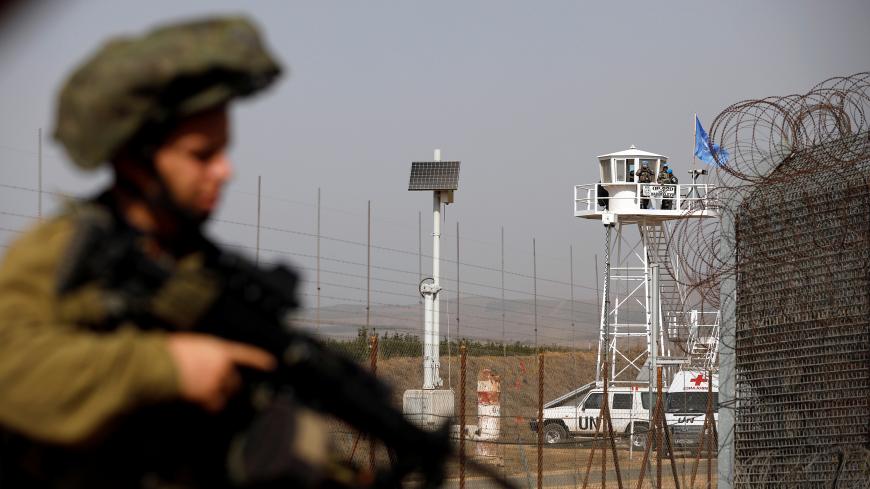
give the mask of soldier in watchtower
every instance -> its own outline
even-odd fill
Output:
[[[660,172],[658,175],[656,180],[659,185],[664,185],[669,183],[669,179],[668,172],[669,168],[667,163],[664,163]]]
[[[662,209],[665,210],[673,210],[673,201],[674,197],[670,197],[667,195],[674,195],[677,191],[676,185],[678,184],[678,180],[671,169],[668,169],[659,176],[659,183],[663,186]]]
[[[641,169],[636,172],[637,182],[643,184],[648,184],[652,182],[654,176],[654,172],[649,168],[649,161],[643,160]],[[641,209],[647,209],[649,205],[649,198],[647,193],[647,197],[641,199],[640,204]],[[640,188],[643,196],[644,187]]]

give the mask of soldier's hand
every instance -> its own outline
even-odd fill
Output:
[[[210,411],[218,411],[223,408],[227,401],[240,387],[241,380],[236,367],[246,367],[266,371],[273,369],[276,363],[275,358],[266,351],[245,344],[223,340],[209,335],[190,333],[174,333],[168,335],[167,346],[178,371],[181,397],[190,402],[197,404]]]

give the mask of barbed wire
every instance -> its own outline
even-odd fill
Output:
[[[731,153],[727,160],[719,154],[712,169],[718,211],[724,227],[695,218],[677,221],[668,240],[682,267],[679,279],[693,297],[716,309],[726,302],[737,306],[721,320],[734,326],[735,340],[720,345],[735,352],[736,394],[734,432],[726,433],[735,452],[734,487],[867,487],[870,471],[864,454],[863,462],[845,462],[835,454],[853,453],[870,442],[870,405],[870,221],[870,72],[825,80],[804,94],[741,101],[728,107],[713,120],[709,139]],[[721,296],[721,285],[726,278],[737,283],[728,296]]]

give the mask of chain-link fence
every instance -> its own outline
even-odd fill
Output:
[[[775,171],[804,175],[764,187],[750,194],[738,216],[738,248],[737,373],[738,406],[735,431],[736,462],[741,467],[737,487],[756,487],[758,483],[783,487],[823,487],[838,479],[838,487],[866,487],[870,478],[870,423],[870,221],[870,191],[866,176],[870,170],[870,159],[819,174],[807,174],[806,169],[829,157],[829,148],[819,147],[792,157]],[[858,144],[866,145],[867,133]]]
[[[799,488],[835,487],[870,488],[870,272],[870,187],[867,176],[870,169],[867,116],[870,105],[870,72],[828,79],[804,94],[737,102],[717,116],[710,132],[712,140],[729,150],[730,156],[717,157],[714,169],[722,204],[721,226],[706,227],[700,222],[682,221],[674,236],[693,237],[694,247],[679,250],[691,285],[702,292],[721,288],[723,407],[724,412],[721,479],[734,487]]]
[[[441,349],[452,353],[441,357],[442,373],[452,372],[442,387],[450,396],[437,398],[452,405],[434,407],[439,423],[450,424],[451,439],[458,454],[447,466],[446,487],[496,487],[495,483],[470,467],[472,462],[485,464],[518,487],[715,487],[716,457],[715,428],[712,424],[697,434],[697,443],[676,447],[669,428],[665,437],[665,396],[656,423],[656,400],[636,409],[621,404],[621,396],[646,394],[646,386],[630,388],[614,387],[608,395],[609,403],[601,403],[603,384],[593,385],[572,395],[564,396],[594,378],[597,351],[566,348],[543,348],[536,354],[535,347],[474,342],[460,342],[448,345],[442,341]],[[352,341],[331,341],[331,345],[350,355],[393,387],[393,406],[402,410],[404,392],[419,389],[422,372],[421,344],[398,333],[380,332],[375,336],[362,334]],[[337,456],[362,467],[388,468],[391,461],[388,449],[376,444],[373,458],[371,441],[357,431],[336,423],[334,430]],[[609,408],[610,428],[602,420],[607,417],[605,406]],[[709,410],[715,409],[711,392]],[[597,405],[589,406],[597,394]]]

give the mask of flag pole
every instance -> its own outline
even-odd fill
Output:
[[[696,162],[695,149],[697,138],[697,123],[698,119],[697,117],[697,113],[695,113],[693,123],[693,129],[692,152],[692,166],[693,174],[696,167]]]
[[[696,158],[695,152],[697,141],[697,113],[695,113],[693,123],[692,157],[691,181],[692,185],[689,191],[689,197],[697,197],[697,190],[695,186],[697,183]]]

